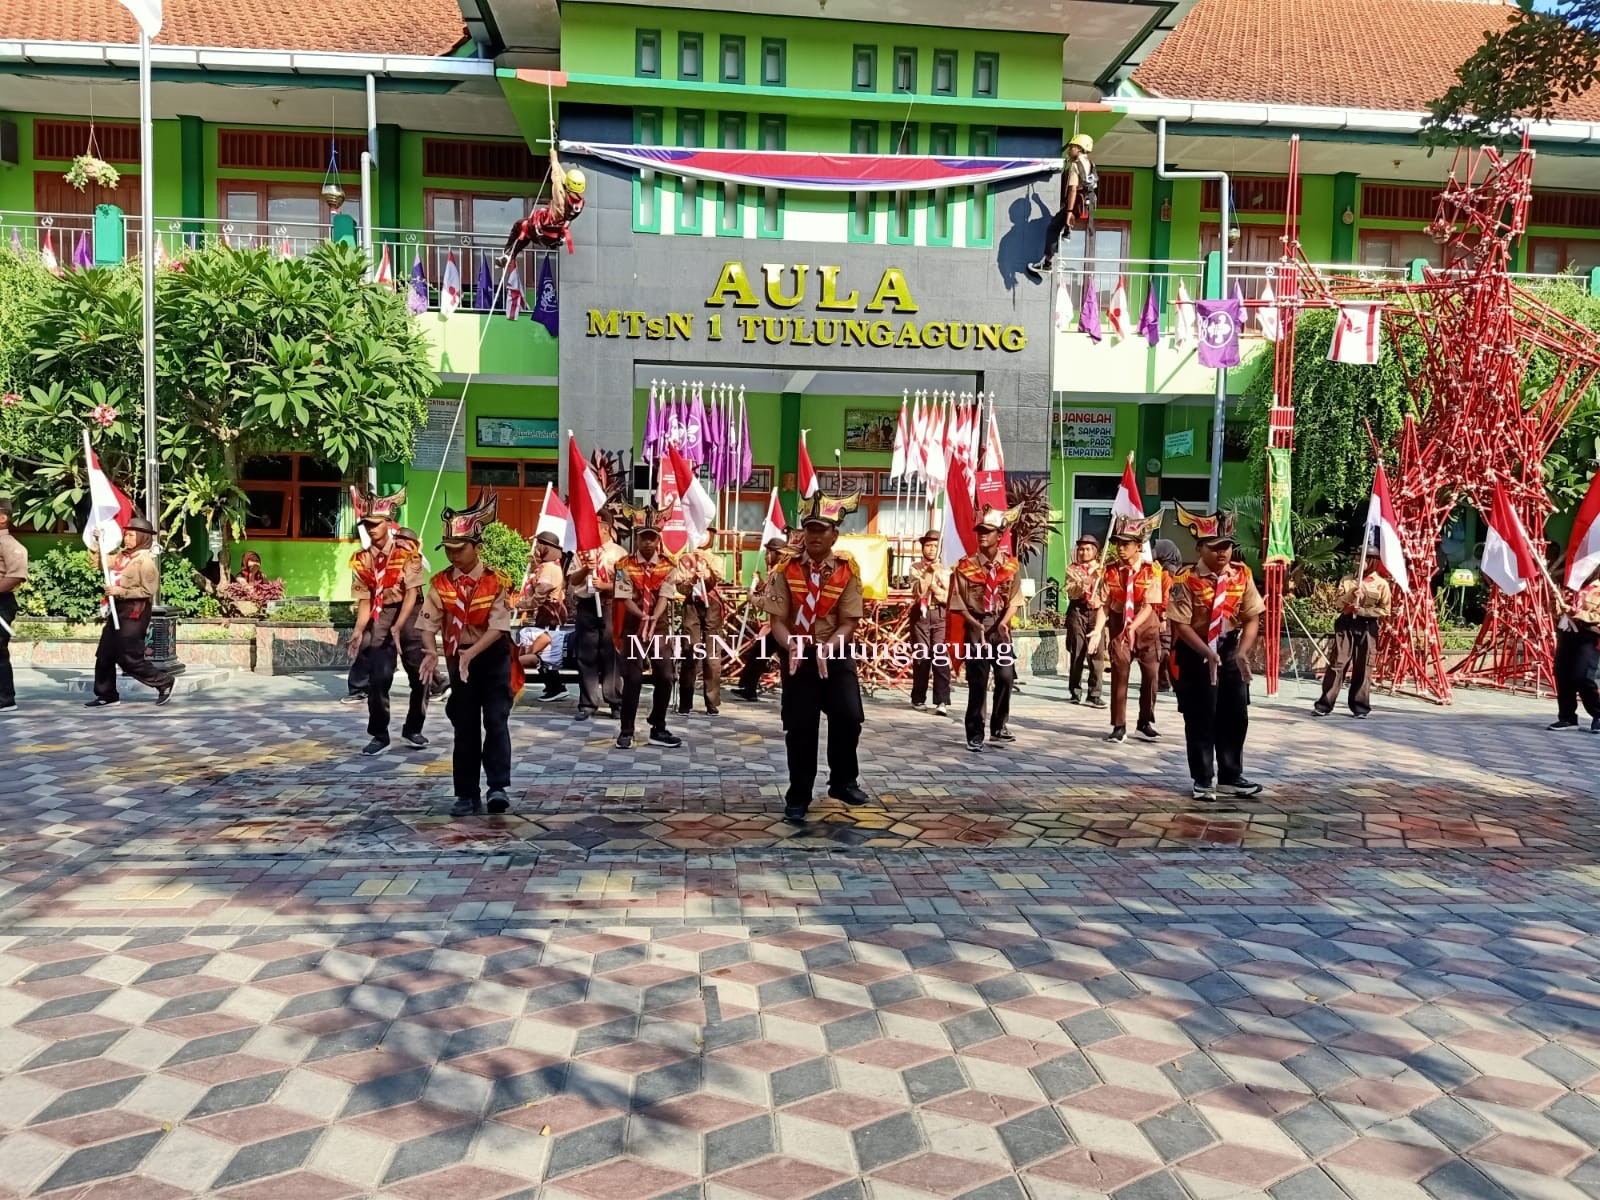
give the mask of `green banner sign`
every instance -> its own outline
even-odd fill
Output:
[[[1266,562],[1292,562],[1295,557],[1291,529],[1292,497],[1291,474],[1291,451],[1286,448],[1268,448],[1267,453],[1267,467],[1270,513],[1266,553]]]
[[[1191,456],[1194,452],[1194,430],[1190,429],[1174,433],[1167,433],[1164,438],[1164,458],[1168,459]]]

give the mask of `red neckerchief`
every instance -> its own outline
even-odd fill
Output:
[[[474,581],[468,573],[457,572],[452,568],[434,575],[432,584],[440,600],[443,617],[441,633],[443,638],[446,657],[454,657],[458,652],[461,636],[468,627],[486,626],[495,601],[504,586],[501,578],[494,572],[485,568],[481,576]]]
[[[387,550],[381,552],[374,546],[366,551],[359,551],[352,557],[350,565],[356,578],[370,594],[371,614],[375,619],[384,608],[386,591],[400,587],[405,573],[414,553],[391,536]],[[370,564],[365,559],[369,553],[372,560]]]
[[[1003,589],[1015,575],[1020,566],[1020,561],[1001,550],[992,560],[984,560],[980,554],[969,555],[961,560],[957,568],[964,578],[983,587],[984,612],[991,613],[997,611]]]
[[[797,632],[810,633],[817,623],[830,612],[842,594],[853,573],[849,560],[840,559],[831,574],[824,578],[827,560],[817,563],[804,556],[789,561],[783,568],[789,587],[795,614],[795,628]]]

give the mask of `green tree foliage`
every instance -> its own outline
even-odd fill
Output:
[[[1489,31],[1480,47],[1457,69],[1457,82],[1431,105],[1423,137],[1434,144],[1474,143],[1519,137],[1523,120],[1541,121],[1556,118],[1560,106],[1591,87],[1600,73],[1600,0],[1518,0],[1505,26]]]
[[[521,584],[528,567],[529,541],[514,529],[500,522],[494,522],[485,527],[480,555],[489,568],[510,579],[513,588]]]
[[[365,260],[353,247],[329,242],[302,258],[282,259],[265,250],[204,249],[157,273],[157,379],[162,520],[167,544],[183,545],[190,519],[240,535],[247,502],[236,481],[238,464],[251,453],[298,451],[311,452],[345,470],[376,460],[408,461],[437,379],[429,368],[426,341],[399,294],[363,283]],[[46,524],[80,515],[87,491],[81,439],[88,428],[103,468],[136,500],[141,492],[142,387],[140,279],[135,265],[70,272],[46,285],[24,312],[32,363],[29,389],[0,415],[0,487],[13,490],[23,519]]]
[[[95,619],[105,594],[105,578],[81,544],[55,546],[29,563],[29,578],[16,590],[21,613],[32,616],[54,616],[74,622],[87,622]]]
[[[51,277],[35,259],[0,252],[0,395],[15,395],[26,388],[31,369],[28,338],[29,322],[27,315],[37,297],[50,283]]]

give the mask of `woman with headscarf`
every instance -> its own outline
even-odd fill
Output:
[[[254,551],[247,551],[242,558],[240,571],[234,578],[235,583],[258,585],[266,582],[262,567],[261,559],[258,553]]]

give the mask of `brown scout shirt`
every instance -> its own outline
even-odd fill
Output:
[[[687,601],[710,601],[714,585],[723,582],[724,561],[721,554],[708,548],[703,548],[680,556],[679,562],[681,598]],[[706,594],[702,596],[695,595],[697,583]]]
[[[395,606],[396,613],[407,589],[421,587],[425,580],[421,553],[413,551],[411,559],[402,571],[399,584],[384,591],[383,602],[385,606]],[[358,576],[352,575],[351,599],[358,601],[371,598],[370,590],[364,586]],[[376,571],[376,552],[370,548],[359,552],[362,563],[370,570]],[[391,538],[389,555],[399,553],[403,544]]]
[[[7,578],[27,580],[29,558],[27,549],[12,535],[9,529],[0,530],[0,579]]]
[[[979,621],[989,616],[998,616],[1004,613],[1016,598],[1021,588],[1021,572],[1020,566],[1003,586],[997,607],[991,611],[985,607],[984,584],[975,582],[954,571],[952,575],[951,606],[953,611],[962,612]],[[985,558],[981,552],[968,556],[986,571],[992,564],[1004,563],[1009,557],[1004,550],[998,550],[994,558]]]
[[[937,560],[930,564],[920,558],[912,563],[910,570],[915,583],[921,583],[931,572],[933,581],[930,599],[934,606],[943,607],[949,604],[952,570]],[[914,587],[914,591],[921,590]]]
[[[160,573],[155,557],[146,549],[129,552],[119,552],[111,557],[110,568],[115,583],[108,589],[111,596],[127,599],[152,599],[158,595],[160,583]]]
[[[1202,605],[1195,603],[1195,597],[1185,582],[1191,575],[1201,581],[1211,582],[1215,577],[1198,564],[1189,570],[1180,573],[1167,593],[1166,617],[1173,626],[1188,624],[1199,634],[1203,643],[1208,638],[1210,622],[1210,600]],[[1244,594],[1231,620],[1224,621],[1224,634],[1239,628],[1252,617],[1259,617],[1266,609],[1252,575],[1248,580]],[[1249,569],[1241,564],[1234,564],[1234,568]]]
[[[1386,579],[1374,572],[1366,574],[1359,582],[1352,576],[1340,581],[1339,602],[1345,614],[1365,618],[1388,618],[1392,613],[1392,596],[1390,584]]]
[[[829,611],[818,616],[808,635],[816,644],[832,641],[837,635],[841,622],[848,619],[860,620],[864,613],[864,601],[860,578],[852,566],[851,577],[837,600]],[[769,614],[782,619],[792,634],[802,598],[791,595],[786,562],[772,569],[767,586],[758,601]],[[830,554],[820,563],[819,586],[831,578],[838,566],[846,560],[835,554]],[[798,561],[808,573],[818,566],[807,556],[803,554],[790,562]]]
[[[591,571],[581,582],[573,582],[574,578],[583,568],[583,555],[576,555],[568,571],[569,595],[575,600],[591,598],[595,593],[594,580],[595,571]],[[608,573],[608,578],[614,578],[616,564],[629,553],[621,544],[614,541],[603,546],[599,552],[601,569]],[[602,591],[609,595],[609,586]]]
[[[479,626],[466,626],[459,640],[458,649],[466,650],[489,632],[511,632],[513,621],[513,612],[508,589],[502,587],[491,607],[486,624]],[[443,626],[444,607],[435,588],[430,586],[425,588],[419,616],[415,619],[417,631],[423,636],[430,652],[434,645],[434,636]],[[481,561],[469,572],[459,572],[449,567],[452,580],[462,581],[457,586],[463,590],[476,584],[488,567]]]

